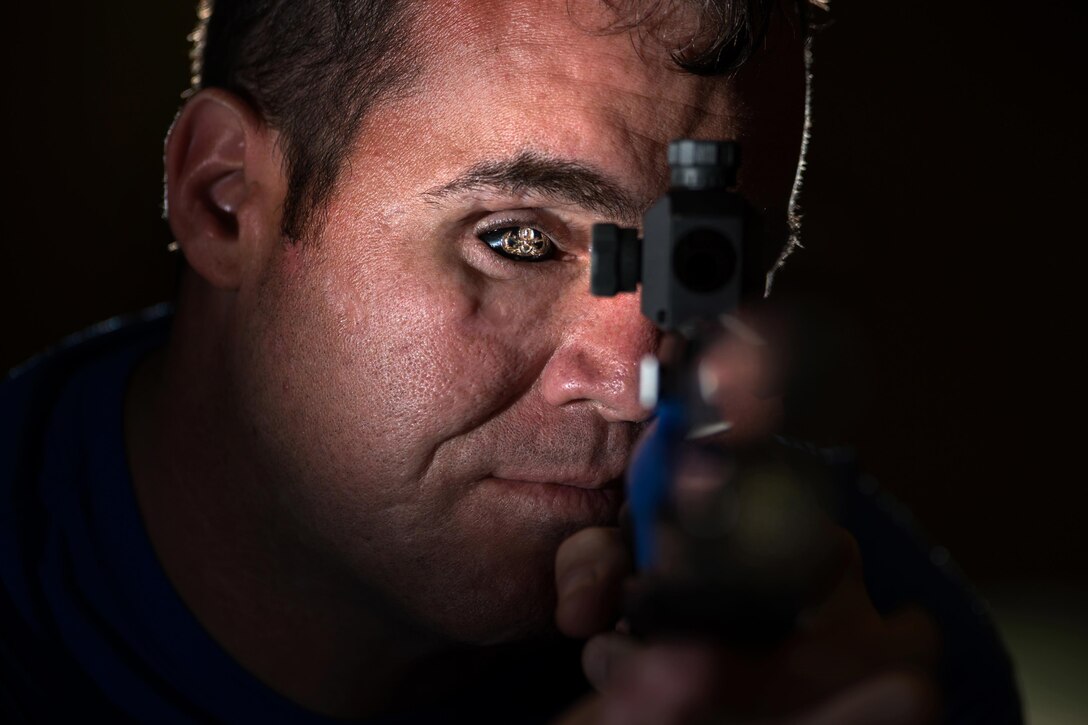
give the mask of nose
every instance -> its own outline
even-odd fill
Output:
[[[651,413],[640,405],[638,392],[640,360],[646,355],[655,352],[660,338],[657,328],[640,313],[640,297],[635,294],[621,294],[611,298],[584,297],[574,314],[569,315],[558,345],[541,373],[542,393],[546,402],[555,406],[590,404],[609,422],[627,421],[640,422],[648,418]]]

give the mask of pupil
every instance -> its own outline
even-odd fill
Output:
[[[521,261],[542,261],[548,259],[551,248],[550,239],[534,227],[524,226],[498,229],[481,235],[481,240],[488,244],[492,249],[508,257]]]

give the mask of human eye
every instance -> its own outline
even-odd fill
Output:
[[[479,232],[477,237],[494,251],[506,258],[518,261],[533,262],[546,261],[555,258],[557,251],[557,245],[549,235],[538,228],[527,224],[506,223]]]

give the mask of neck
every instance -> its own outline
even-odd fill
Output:
[[[169,348],[148,360],[136,371],[126,399],[126,437],[136,496],[152,544],[167,575],[185,603],[208,632],[240,664],[273,689],[309,709],[332,716],[360,717],[397,709],[408,695],[416,706],[457,687],[480,664],[482,650],[457,647],[393,617],[375,598],[345,584],[350,579],[313,555],[273,512],[271,484],[246,454],[245,436],[232,420],[224,375],[225,354],[207,335],[209,318],[222,323],[223,311],[179,307]],[[420,692],[419,681],[445,684],[438,689]],[[202,305],[224,307],[226,301],[210,299]]]

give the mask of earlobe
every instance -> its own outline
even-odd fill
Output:
[[[247,254],[253,253],[252,244],[259,235],[250,223],[255,215],[242,213],[257,202],[259,190],[277,186],[259,183],[255,176],[262,171],[251,162],[252,146],[259,143],[263,126],[245,101],[227,92],[215,89],[199,92],[182,109],[168,136],[165,153],[167,214],[171,228],[189,265],[209,283],[219,288],[234,289],[240,285]]]

